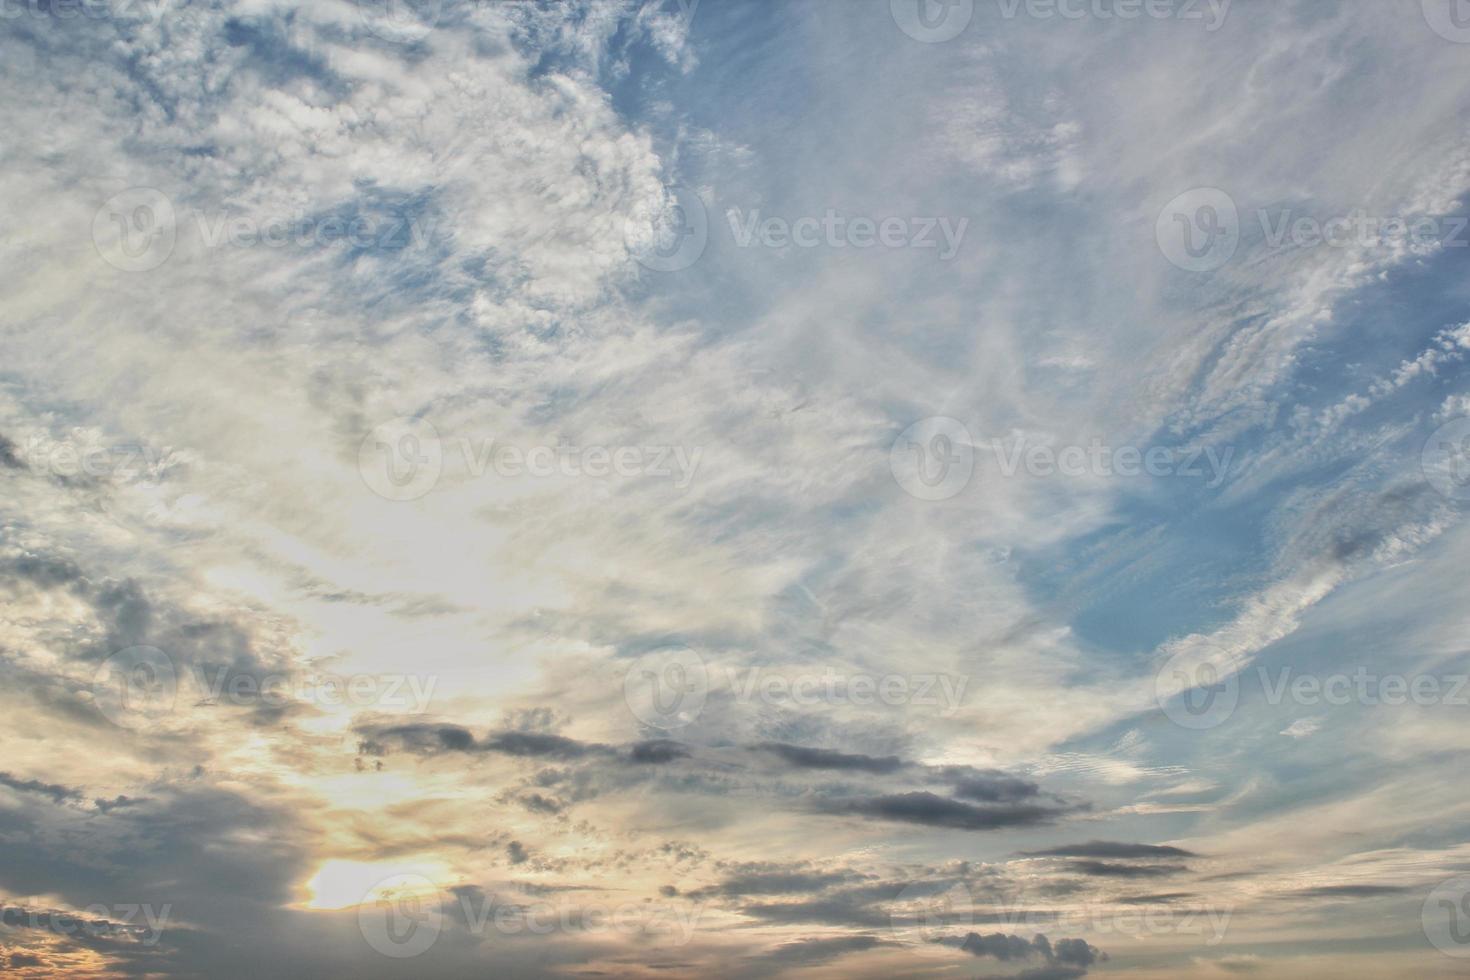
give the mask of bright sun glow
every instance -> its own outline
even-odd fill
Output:
[[[390,891],[400,895],[406,891],[434,892],[445,879],[446,869],[441,863],[432,861],[410,864],[391,862],[363,862],[333,859],[323,863],[316,874],[304,884],[310,896],[303,907],[322,910],[333,910],[353,907],[375,899]]]

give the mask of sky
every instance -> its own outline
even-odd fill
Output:
[[[1470,969],[1470,650],[1465,643],[1470,580],[1470,5],[1463,0],[308,0],[3,0],[0,10],[0,699],[0,972],[21,977],[874,977],[1159,980],[1464,977]]]

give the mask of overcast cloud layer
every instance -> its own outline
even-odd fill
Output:
[[[1463,0],[577,0],[232,0],[5,0],[0,33],[0,971],[24,977],[588,977],[1453,978],[1470,969],[1470,651],[1465,642],[1470,579],[1470,9]]]

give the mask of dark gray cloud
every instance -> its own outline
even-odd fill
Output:
[[[1030,941],[1021,937],[1002,933],[982,934],[971,932],[961,939],[940,940],[978,957],[991,958],[1001,962],[1024,961],[1039,958],[1045,960],[1046,966],[1024,971],[1017,976],[1042,980],[1050,980],[1084,976],[1095,964],[1108,960],[1107,954],[1081,939],[1059,939],[1054,942],[1043,934],[1038,934]]]
[[[633,744],[628,756],[634,763],[651,764],[663,764],[690,756],[690,752],[687,746],[673,740],[651,740]]]
[[[537,732],[513,731],[493,733],[478,741],[466,727],[452,724],[415,723],[389,726],[359,726],[359,752],[370,755],[383,755],[395,750],[418,755],[431,755],[447,752],[490,752],[520,757],[565,760],[578,759],[591,753],[612,751],[607,746],[582,742],[562,736]]]
[[[954,795],[960,799],[988,803],[1008,803],[1036,798],[1040,793],[1040,787],[1032,782],[1003,772],[991,770],[956,779]]]
[[[524,846],[518,841],[512,841],[507,844],[506,849],[507,857],[512,865],[517,865],[523,863],[528,860],[529,856]]]
[[[551,758],[563,760],[576,759],[593,752],[608,751],[606,746],[583,742],[557,735],[534,732],[511,731],[487,736],[480,748],[484,751],[494,752],[521,757]]]
[[[910,792],[865,798],[828,801],[821,804],[821,809],[828,813],[848,814],[866,818],[964,830],[989,830],[1009,827],[1041,825],[1066,812],[1060,808],[1036,804],[1014,803],[983,807],[945,798],[929,792]]]
[[[845,894],[833,894],[806,901],[759,903],[742,906],[739,911],[746,916],[771,922],[787,924],[815,924],[867,928],[886,927],[889,923],[889,916],[884,909],[873,907],[866,898]]]
[[[61,785],[44,783],[37,780],[22,780],[7,772],[0,772],[0,786],[5,786],[17,791],[35,793],[49,798],[58,803],[81,798],[80,792]]]
[[[1036,851],[1021,852],[1025,857],[1067,857],[1111,859],[1158,858],[1171,857],[1176,858],[1197,857],[1195,853],[1172,846],[1100,841],[1095,840],[1087,843],[1067,845]]]
[[[14,442],[0,433],[0,466],[13,469],[19,469],[24,468],[24,463],[18,456]]]
[[[877,757],[859,754],[850,754],[827,749],[805,747],[777,742],[764,742],[751,747],[755,749],[774,754],[793,767],[813,769],[866,772],[880,774],[892,773],[904,767],[907,763],[895,756]]]

